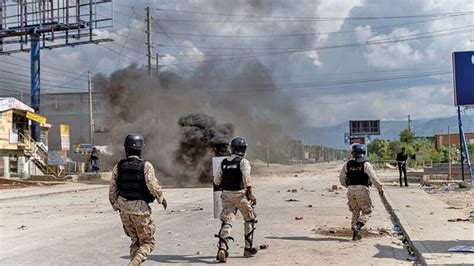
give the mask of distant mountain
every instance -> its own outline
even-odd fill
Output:
[[[293,134],[293,137],[302,140],[305,145],[321,145],[329,147],[343,149],[348,147],[344,142],[344,133],[349,132],[349,121],[335,126],[325,127],[306,127]],[[422,119],[412,121],[412,130],[415,132],[416,136],[433,136],[436,134],[445,134],[448,130],[449,125],[452,133],[458,133],[458,120],[456,116],[453,117],[432,119]],[[407,121],[381,121],[381,136],[372,136],[372,140],[376,138],[391,140],[399,138],[399,134],[403,129],[407,128]],[[463,115],[464,131],[467,132],[474,132],[474,115]]]

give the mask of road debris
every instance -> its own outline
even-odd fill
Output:
[[[450,248],[447,250],[450,252],[469,252],[474,253],[474,246],[455,246]]]
[[[28,230],[28,227],[24,225],[21,225],[21,226],[16,229],[18,230]]]
[[[299,202],[299,200],[291,198],[292,199],[285,200],[285,202]]]
[[[314,206],[310,204],[308,205],[307,206],[307,207],[312,208]]]
[[[269,244],[265,243],[266,244],[261,244],[259,247],[260,250],[268,249],[269,248]]]
[[[303,220],[303,217],[301,216],[297,216],[296,215],[295,220]]]
[[[470,219],[466,218],[452,218],[447,220],[449,221],[447,222],[461,222],[470,221]]]

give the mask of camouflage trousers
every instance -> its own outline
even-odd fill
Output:
[[[234,223],[237,212],[238,210],[240,212],[244,220],[245,248],[251,248],[253,243],[253,233],[255,228],[256,218],[256,214],[254,210],[250,205],[250,203],[247,198],[245,191],[223,191],[221,196],[223,208],[220,218],[222,222],[222,226],[218,235],[221,240],[225,240],[227,242],[225,244],[220,241],[220,248],[224,248],[228,249],[223,245],[226,245],[231,233],[232,227]]]
[[[373,207],[370,196],[370,192],[368,187],[359,185],[349,186],[347,194],[348,200],[348,205],[349,209],[352,213],[352,226],[359,222],[366,224],[369,219],[373,209]]]
[[[130,237],[132,242],[130,246],[130,254],[131,258],[137,257],[141,259],[141,261],[145,261],[147,257],[152,251],[155,245],[155,240],[154,235],[156,228],[149,214],[142,215],[128,214],[122,212],[120,215],[126,235]]]

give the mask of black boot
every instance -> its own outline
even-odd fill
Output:
[[[352,240],[361,240],[361,229],[364,224],[360,222],[357,222],[355,226],[353,228],[353,236]]]

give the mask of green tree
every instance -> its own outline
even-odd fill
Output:
[[[415,133],[410,131],[411,130],[405,129],[400,133],[400,141],[403,143],[409,144],[413,144],[415,141]]]

